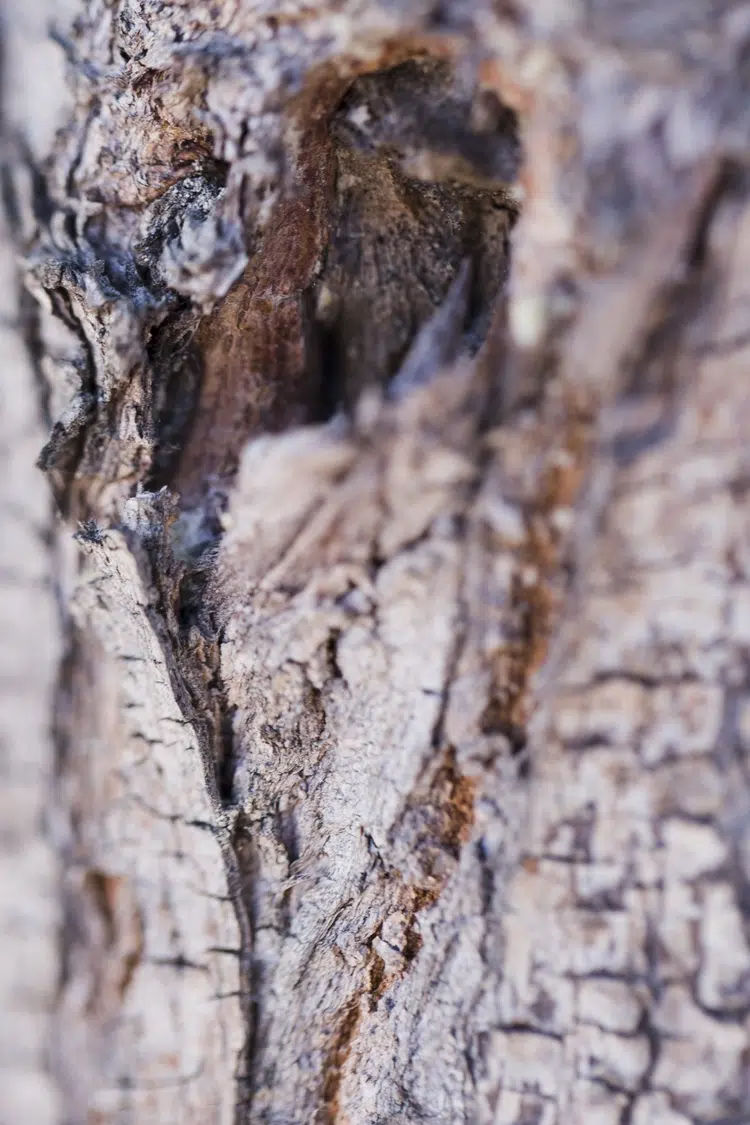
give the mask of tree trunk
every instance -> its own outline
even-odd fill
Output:
[[[162,3],[157,0],[84,0],[69,34],[58,6],[30,0],[4,16],[5,355],[2,614],[4,805],[3,1125],[480,1123],[484,1125],[739,1125],[750,1120],[750,398],[750,182],[747,175],[749,15],[742,3],[513,0]],[[57,47],[45,37],[48,17],[58,21]],[[54,84],[65,56],[68,93]]]

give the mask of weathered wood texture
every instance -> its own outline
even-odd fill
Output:
[[[13,402],[47,396],[54,426],[40,459],[62,513],[56,551],[12,539],[13,565],[60,585],[61,625],[40,595],[46,652],[22,681],[33,695],[47,827],[14,804],[16,842],[2,860],[17,881],[20,851],[31,840],[60,880],[56,897],[32,881],[9,900],[49,911],[36,925],[50,962],[53,903],[59,907],[59,997],[40,985],[29,1062],[14,1042],[8,1059],[20,1082],[46,1068],[37,1046],[47,1034],[55,1092],[24,1120],[111,1123],[483,1123],[495,1125],[702,1125],[750,1121],[749,833],[750,477],[750,213],[747,171],[749,14],[742,4],[542,3],[172,3],[88,0],[66,45],[74,107],[38,180],[18,157],[7,162],[28,286],[40,303],[26,335],[44,378]],[[29,713],[9,694],[11,777],[21,777]],[[7,493],[29,524],[40,489],[30,476]],[[13,1011],[25,1006],[26,969],[13,985]],[[12,437],[13,458],[28,476],[26,445]]]

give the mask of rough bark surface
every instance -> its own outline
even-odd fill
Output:
[[[5,108],[5,195],[26,291],[8,263],[5,289],[14,385],[3,397],[5,547],[3,591],[5,694],[7,840],[1,864],[9,944],[26,958],[1,981],[9,1012],[1,1121],[365,1125],[423,1121],[496,1125],[735,1125],[750,1120],[750,453],[750,191],[747,171],[749,12],[741,3],[540,2],[159,3],[155,0],[86,0],[61,40],[71,99],[55,143],[29,136],[43,116],[38,105]],[[30,450],[46,410],[51,432],[39,458],[60,513],[54,526]],[[6,58],[22,22],[5,15]]]

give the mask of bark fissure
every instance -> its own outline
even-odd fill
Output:
[[[238,957],[240,988],[237,994],[243,1011],[245,1045],[238,1062],[236,1109],[236,1121],[243,1122],[252,1105],[254,1042],[256,1036],[258,983],[254,960],[254,925],[251,883],[252,866],[243,862],[243,847],[237,841],[251,830],[244,823],[241,807],[235,803],[232,782],[234,763],[233,706],[229,704],[222,678],[218,629],[205,605],[205,593],[212,578],[212,562],[218,550],[218,543],[208,549],[209,556],[186,568],[173,557],[169,531],[176,516],[165,489],[154,497],[156,524],[164,530],[156,541],[134,542],[136,556],[145,555],[147,583],[159,592],[151,616],[154,630],[160,638],[175,695],[185,718],[195,732],[212,816],[211,829],[218,842],[224,865],[228,897],[236,918],[240,943],[236,952],[208,946],[207,952],[232,952]]]
[[[746,1118],[750,948],[748,917],[748,584],[746,331],[750,226],[744,152],[747,129],[747,14],[729,0],[712,14],[639,4],[479,3],[290,2],[270,15],[255,3],[82,0],[67,50],[73,104],[46,162],[13,155],[14,232],[39,309],[25,342],[52,431],[40,459],[63,514],[56,565],[69,648],[58,667],[54,827],[62,862],[63,919],[54,1057],[62,1104],[55,1120],[238,1125],[405,1125],[424,1120],[482,1125],[680,1125]],[[24,551],[19,546],[6,568],[22,590]],[[6,427],[27,461],[23,417]]]

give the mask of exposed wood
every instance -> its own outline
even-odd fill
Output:
[[[14,563],[60,584],[60,619],[40,597],[46,659],[23,679],[55,741],[35,732],[43,780],[28,800],[49,810],[45,827],[18,811],[7,872],[32,839],[60,883],[54,894],[35,872],[27,900],[45,903],[44,957],[54,960],[53,917],[59,921],[60,995],[41,988],[30,1051],[8,1055],[22,1097],[46,1073],[35,1121],[362,1125],[423,1121],[524,1125],[726,1125],[750,1120],[749,707],[750,583],[748,328],[750,261],[746,66],[750,21],[742,5],[627,4],[473,3],[220,4],[87,0],[65,45],[73,107],[41,170],[8,143],[8,180],[27,285],[39,304],[26,333],[43,380],[24,367],[25,411],[48,400],[52,434],[39,459],[61,513],[54,551],[11,539]],[[47,510],[25,446],[13,438],[24,516]],[[23,746],[28,716],[11,701],[11,745]]]

